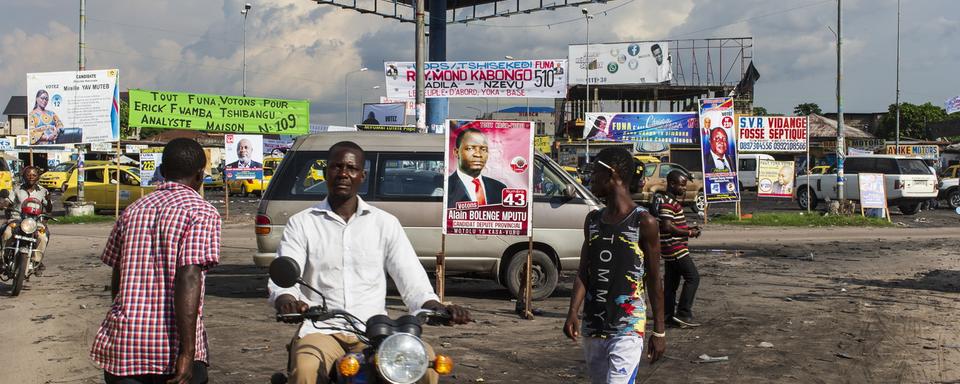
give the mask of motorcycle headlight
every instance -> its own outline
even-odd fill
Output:
[[[32,218],[27,218],[22,220],[20,228],[23,233],[28,235],[32,234],[36,231],[38,226],[36,220]]]
[[[428,358],[425,346],[419,338],[410,334],[398,333],[388,337],[381,343],[376,355],[376,365],[383,378],[392,383],[399,384],[407,384],[416,382],[425,374],[428,368]]]

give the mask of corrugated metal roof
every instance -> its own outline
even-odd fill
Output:
[[[9,116],[27,116],[27,96],[11,96],[4,110],[3,109],[3,114]]]
[[[836,138],[837,134],[837,128],[838,124],[836,120],[830,119],[820,115],[814,114],[809,114],[809,132],[810,138]],[[874,136],[857,128],[855,128],[845,124],[844,134],[846,138],[874,138]]]

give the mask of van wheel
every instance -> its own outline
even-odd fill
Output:
[[[808,200],[807,196],[808,192],[806,186],[801,186],[803,187],[798,188],[796,193],[797,199],[798,204],[802,210],[808,210],[807,206]],[[816,209],[818,203],[817,198],[815,194],[811,194],[809,202],[811,210]]]
[[[695,197],[694,203],[691,208],[694,213],[698,213],[703,212],[706,207],[706,199],[704,191],[700,190]]]
[[[532,253],[532,263],[531,276],[533,291],[531,296],[533,300],[540,300],[549,297],[555,289],[558,281],[559,275],[558,268],[547,254],[539,250],[534,249]],[[506,271],[506,285],[512,296],[519,299],[524,280],[524,270],[526,263],[527,250],[525,249],[514,254],[511,258]]]
[[[902,204],[898,206],[901,212],[905,215],[913,215],[917,214],[920,210],[921,204],[919,203],[916,203],[912,204]]]

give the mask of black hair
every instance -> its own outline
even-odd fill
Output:
[[[662,51],[661,46],[660,48],[659,44],[653,44],[651,47],[651,52],[653,52],[658,49]]]
[[[33,109],[34,109],[38,108],[38,104],[37,100],[39,99],[42,94],[47,94],[49,98],[49,93],[45,90],[44,89],[40,89],[36,94],[35,99],[35,103]]]
[[[605,124],[606,122],[606,117],[602,116],[598,116],[595,120],[594,123],[594,127],[595,129],[598,125],[598,122],[603,121]]]
[[[478,129],[474,128],[468,128],[461,130],[457,135],[455,142],[455,148],[459,149],[464,137],[467,133],[474,133],[481,134],[482,136],[482,132]]]
[[[360,163],[363,163],[365,160],[365,152],[359,145],[354,142],[350,141],[341,141],[336,143],[331,146],[328,152],[328,160],[331,160],[333,156],[337,151],[344,150],[351,150],[357,152],[360,156]]]
[[[206,156],[202,147],[197,141],[187,138],[178,138],[172,140],[166,144],[162,153],[161,174],[165,179],[172,181],[181,180],[195,176],[198,172],[202,172],[206,164]]]
[[[683,178],[687,178],[687,174],[682,171],[678,169],[675,169],[668,173],[667,178],[667,180],[668,184],[675,183],[679,183],[680,179]]]
[[[644,168],[641,162],[635,160],[629,151],[621,147],[612,147],[601,150],[597,155],[596,160],[601,161],[615,170],[621,179],[628,186],[630,193],[636,193],[639,189],[640,183],[643,179],[643,172]]]

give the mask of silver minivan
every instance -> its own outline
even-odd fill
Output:
[[[325,197],[327,190],[322,174],[329,147],[339,141],[350,140],[361,146],[366,154],[365,168],[368,176],[359,193],[365,201],[396,216],[404,228],[424,267],[429,271],[435,270],[436,255],[441,249],[441,232],[444,171],[444,135],[435,135],[373,132],[330,132],[299,137],[276,171],[259,205],[255,229],[258,247],[253,261],[259,266],[267,266],[275,257],[284,226],[290,216],[315,204]],[[582,226],[587,213],[602,206],[599,200],[572,178],[554,161],[538,153],[535,157],[533,223],[533,297],[537,299],[548,297],[555,289],[561,270],[577,270],[580,250],[584,238]],[[445,263],[448,274],[473,273],[491,277],[508,288],[515,297],[518,293],[529,242],[526,237],[448,235],[445,244]]]

